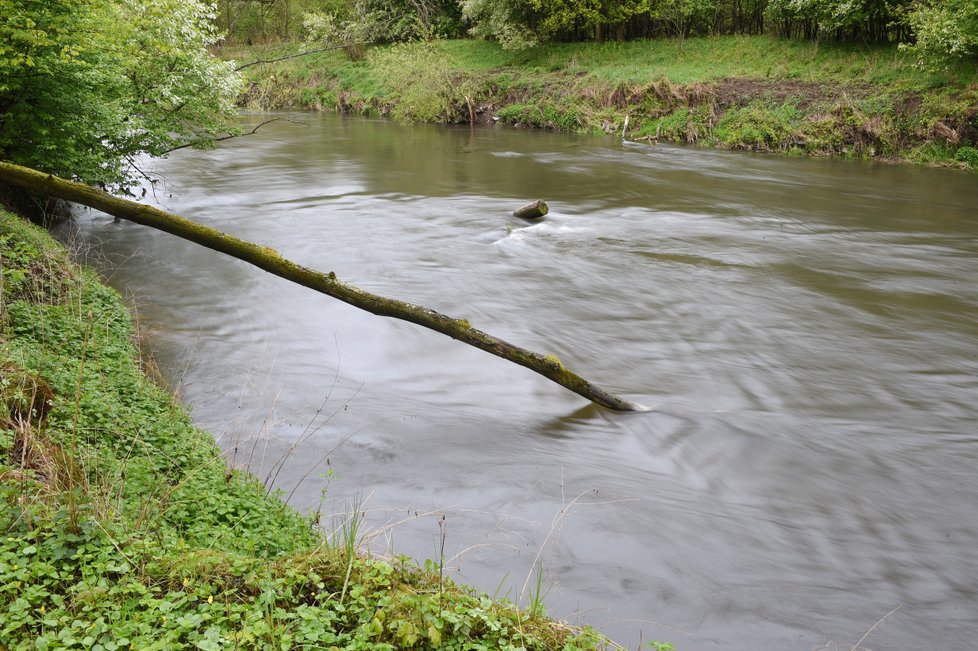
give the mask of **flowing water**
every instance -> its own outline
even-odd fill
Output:
[[[652,408],[648,413],[618,414],[597,407],[524,369],[410,324],[372,316],[171,236],[90,212],[78,215],[76,236],[95,247],[112,282],[132,295],[156,358],[200,423],[215,433],[234,462],[269,477],[297,507],[338,514],[361,503],[373,551],[444,559],[448,575],[525,604],[538,589],[553,616],[593,624],[631,649],[652,639],[673,641],[680,650],[849,648],[867,633],[864,648],[973,650],[978,628],[978,176],[962,172],[845,161],[791,159],[527,131],[416,126],[302,114],[206,152],[184,151],[156,164],[158,204],[203,223],[275,248],[284,255],[375,292],[427,305],[522,346],[556,356],[588,379]],[[512,209],[539,197],[551,203],[548,219],[533,226],[510,217]]]

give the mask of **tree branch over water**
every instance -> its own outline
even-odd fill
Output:
[[[281,61],[297,58],[309,55],[338,49],[342,49],[356,46],[362,44],[352,43],[336,45],[305,51],[298,53],[267,59],[259,59],[236,67],[233,71],[237,72],[256,65]]]
[[[249,131],[241,133],[234,133],[223,136],[211,138],[203,138],[184,143],[162,152],[155,155],[160,156],[164,156],[178,150],[195,147],[202,145],[215,143],[223,141],[256,134],[262,127],[270,123],[278,121],[285,121],[308,126],[306,123],[288,118],[284,117],[277,117],[263,121]]]
[[[10,163],[0,162],[0,183],[15,185],[37,193],[85,205],[118,217],[169,233],[249,263],[268,272],[376,315],[408,321],[437,332],[527,368],[596,403],[620,411],[645,411],[644,407],[611,394],[568,369],[555,356],[547,356],[516,346],[473,327],[465,320],[450,317],[426,307],[374,294],[339,280],[333,272],[323,273],[287,260],[276,251],[196,223],[185,218],[154,207],[126,200],[91,187]]]

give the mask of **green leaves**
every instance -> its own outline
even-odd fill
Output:
[[[211,6],[197,0],[0,0],[0,158],[12,161],[85,182],[116,186],[132,182],[135,172],[130,166],[133,157],[146,153],[159,155],[187,141],[205,138],[224,131],[234,113],[233,102],[239,90],[239,80],[229,64],[212,58],[206,48],[217,40]]]
[[[936,69],[943,67],[953,61],[978,56],[978,0],[930,0],[915,4],[909,13],[909,21],[916,37],[915,44],[903,46],[917,57],[917,65],[923,68]]]
[[[410,121],[455,122],[468,112],[467,96],[474,95],[474,89],[451,73],[454,67],[450,56],[438,47],[436,43],[418,42],[397,44],[371,53],[372,63],[379,74],[383,83],[394,91],[398,100],[392,112],[393,117]]]
[[[506,50],[525,50],[538,44],[539,36],[529,27],[529,6],[521,0],[462,0],[463,16],[474,24],[471,33],[478,37],[496,39]]]

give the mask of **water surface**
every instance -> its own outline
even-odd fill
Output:
[[[551,355],[600,385],[653,408],[646,414],[619,414],[597,407],[526,370],[412,325],[367,314],[171,236],[91,212],[79,215],[76,234],[104,257],[111,281],[132,296],[156,356],[199,422],[217,435],[233,462],[268,477],[299,507],[339,513],[357,498],[364,503],[373,550],[437,559],[443,546],[451,576],[512,600],[535,588],[535,566],[542,565],[545,602],[553,616],[594,624],[630,649],[650,639],[672,640],[680,650],[849,648],[894,608],[862,645],[874,649],[973,649],[978,635],[978,182],[973,174],[870,163],[782,158],[502,129],[442,128],[303,114],[207,152],[184,151],[156,164],[159,205],[216,228],[278,249],[282,254],[372,291],[430,306],[518,344]],[[550,202],[551,215],[530,226],[508,213],[537,197]]]

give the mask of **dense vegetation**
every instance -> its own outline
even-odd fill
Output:
[[[132,320],[119,296],[76,265],[42,230],[0,210],[0,567],[0,648],[7,649],[357,649],[594,649],[603,639],[586,631],[579,634],[544,617],[538,600],[526,612],[458,587],[442,575],[437,560],[422,570],[407,559],[379,560],[357,555],[359,512],[346,517],[331,536],[289,507],[246,472],[227,467],[209,434],[196,430],[172,396],[148,380],[134,342]]]
[[[207,139],[227,127],[240,86],[229,65],[210,56],[206,48],[218,39],[210,5],[197,0],[0,0],[0,158],[82,181],[118,186],[138,173],[132,162],[143,153],[158,155],[192,140]]]
[[[507,50],[494,43],[470,40],[442,40],[376,47],[354,62],[335,50],[248,68],[249,89],[243,99],[251,109],[295,108],[393,116],[398,119],[441,122],[493,122],[592,133],[623,133],[631,140],[670,141],[760,151],[905,160],[978,169],[978,71],[965,62],[935,71],[908,65],[908,54],[893,46],[822,44],[761,36],[731,36],[682,40],[660,39],[625,42],[548,44],[522,51]],[[270,58],[298,51],[307,46],[286,44],[264,48],[224,48],[223,55],[243,59]]]
[[[266,0],[222,0],[218,21],[229,36],[219,49],[222,57],[249,61],[312,52],[308,60],[289,60],[247,69],[248,89],[242,100],[253,109],[333,109],[413,120],[444,122],[490,121],[584,132],[620,132],[633,139],[665,140],[761,151],[910,160],[923,163],[978,168],[978,0],[585,0]]]
[[[332,29],[328,33],[342,42],[379,43],[434,37],[460,38],[469,34],[495,39],[508,48],[521,49],[543,42],[623,40],[639,38],[769,34],[817,41],[902,43],[914,52],[919,64],[934,66],[978,55],[978,0],[582,0],[221,0],[218,23],[235,43],[297,38],[311,22],[320,28],[327,22]]]

